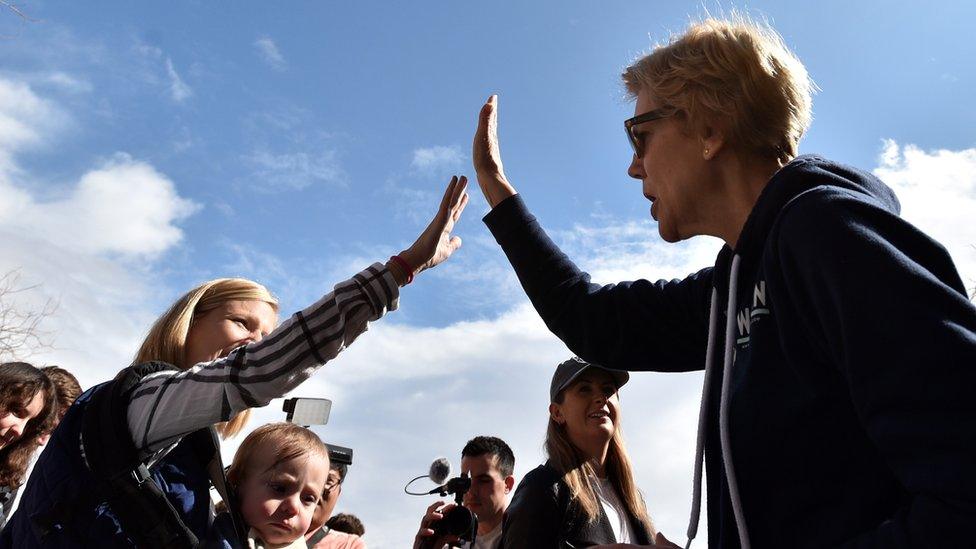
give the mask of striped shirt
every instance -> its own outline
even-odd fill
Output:
[[[230,418],[235,414],[248,408],[265,406],[273,399],[283,396],[307,379],[322,365],[333,358],[367,329],[368,323],[397,308],[399,288],[389,270],[382,263],[375,263],[348,280],[337,284],[332,292],[280,324],[274,331],[260,341],[237,348],[223,358],[199,364],[180,372],[166,371],[153,374],[141,380],[132,392],[127,414],[128,425],[136,446],[147,457],[174,444],[187,434]]]

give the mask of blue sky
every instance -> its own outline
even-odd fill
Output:
[[[626,176],[630,152],[620,127],[634,107],[625,98],[617,75],[630,60],[704,12],[701,2],[481,2],[204,3],[30,2],[17,4],[33,21],[0,11],[0,270],[19,269],[24,283],[41,285],[20,304],[27,309],[54,297],[61,305],[45,324],[55,348],[31,358],[75,369],[86,386],[102,380],[127,363],[152,319],[181,292],[209,277],[239,275],[261,280],[281,297],[285,312],[301,307],[353,272],[408,245],[424,225],[451,174],[470,173],[470,145],[478,109],[489,93],[501,94],[500,133],[506,172],[557,240],[600,281],[681,276],[708,264],[718,245],[705,238],[670,247],[659,240],[637,183]],[[528,310],[513,275],[479,219],[488,208],[473,185],[471,205],[457,231],[466,243],[455,259],[405,289],[401,308],[301,389],[301,394],[334,398],[333,423],[320,431],[325,439],[356,448],[358,461],[339,507],[364,517],[372,547],[398,547],[408,543],[428,500],[403,496],[399,486],[440,454],[455,459],[468,437],[489,432],[510,440],[522,475],[540,462],[548,376],[567,352]],[[734,7],[771,21],[804,62],[821,91],[814,98],[814,122],[800,148],[879,172],[899,192],[907,216],[948,246],[969,285],[976,286],[976,231],[971,220],[976,202],[976,152],[972,23],[976,8],[971,2],[830,2],[707,4],[715,15]],[[688,509],[694,421],[701,376],[644,374],[624,390],[624,414],[641,485],[657,523],[667,534],[683,532]],[[277,403],[257,416],[264,421],[278,419]]]

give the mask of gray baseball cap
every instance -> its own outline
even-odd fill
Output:
[[[592,368],[597,368],[605,371],[609,373],[614,381],[618,389],[628,382],[630,377],[629,373],[625,371],[608,369],[598,365],[587,362],[577,357],[574,357],[558,365],[553,375],[550,388],[550,401],[555,402],[556,397],[561,391],[567,387],[586,370]]]

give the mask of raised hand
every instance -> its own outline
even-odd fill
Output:
[[[497,122],[498,100],[497,95],[492,95],[481,109],[478,127],[473,141],[472,158],[479,185],[487,201],[492,208],[505,199],[517,193],[505,176],[501,158],[497,132]]]
[[[446,544],[459,542],[458,536],[442,536],[436,539],[432,539],[435,533],[432,527],[434,523],[444,518],[444,515],[456,506],[455,504],[438,501],[428,507],[426,514],[422,519],[420,528],[415,536],[414,549],[424,549],[430,547],[440,549]]]
[[[451,234],[456,224],[468,202],[468,195],[466,191],[467,180],[466,176],[453,176],[446,190],[437,213],[431,222],[411,246],[398,255],[409,265],[413,272],[402,274],[407,275],[416,274],[441,263],[451,256],[462,244],[460,237]],[[389,264],[395,274],[403,269],[398,265]]]

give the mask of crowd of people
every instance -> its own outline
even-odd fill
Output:
[[[976,310],[945,248],[899,217],[900,204],[891,189],[868,172],[817,156],[798,156],[798,145],[812,118],[811,82],[803,65],[768,24],[737,18],[698,22],[625,69],[622,82],[635,102],[635,116],[623,122],[633,155],[627,174],[640,181],[661,237],[670,243],[705,234],[725,241],[714,264],[679,280],[596,285],[549,238],[504,171],[498,137],[498,97],[492,95],[481,110],[471,155],[479,185],[491,209],[484,220],[513,267],[526,294],[550,330],[577,356],[555,366],[548,395],[547,460],[515,483],[515,453],[497,436],[474,436],[461,451],[462,470],[471,482],[460,503],[478,519],[470,539],[437,530],[458,503],[436,502],[420,518],[414,548],[461,546],[479,548],[678,547],[655,528],[622,436],[619,392],[634,371],[705,371],[687,545],[696,537],[703,491],[707,491],[708,546],[715,549],[804,547],[966,547],[976,516],[976,370]],[[279,322],[278,302],[267,288],[247,279],[215,279],[185,293],[153,324],[130,366],[85,392],[65,369],[12,362],[0,365],[0,504],[5,512],[0,547],[364,547],[362,522],[334,512],[347,471],[314,432],[288,422],[260,426],[245,438],[225,474],[217,436],[232,437],[246,427],[248,413],[297,387],[398,305],[399,292],[416,276],[448,259],[462,244],[452,232],[468,201],[465,177],[453,177],[431,222],[411,247],[350,277],[304,309]],[[19,507],[8,517],[9,505],[19,491]]]

